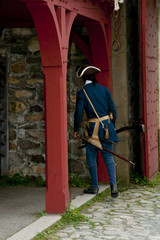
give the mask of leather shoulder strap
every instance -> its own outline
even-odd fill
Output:
[[[95,109],[87,93],[83,87],[83,90],[91,106],[97,117],[103,128],[104,128],[104,125],[100,119],[98,114]]]

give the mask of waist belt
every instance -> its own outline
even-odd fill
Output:
[[[99,118],[100,119],[96,118],[92,118],[88,119],[88,122],[86,123],[91,122],[95,122],[100,121],[98,122],[103,121],[109,119],[110,121],[110,116],[108,115],[104,116]]]
[[[98,134],[100,121],[103,121],[109,119],[110,121],[110,117],[111,116],[107,115],[105,116],[104,116],[98,119],[99,118],[92,118],[88,119],[85,131],[85,135],[87,142],[91,143],[91,144],[96,146],[101,149],[103,149],[101,144],[99,140]],[[89,137],[87,128],[89,128],[89,123],[91,122],[95,123],[95,125],[93,133],[91,137]]]

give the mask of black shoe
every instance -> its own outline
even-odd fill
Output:
[[[98,194],[99,188],[97,187],[89,187],[89,188],[84,190],[84,193],[89,194]]]
[[[117,184],[111,184],[110,188],[111,186],[111,197],[114,198],[118,197],[118,191]]]

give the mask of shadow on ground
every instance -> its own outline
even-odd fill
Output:
[[[0,240],[5,239],[25,227],[34,222],[38,218],[45,208],[45,188],[40,187],[36,188],[36,187],[14,186],[8,186],[6,187],[0,187]],[[83,189],[81,188],[70,188],[70,200],[72,200],[78,196],[83,194]]]

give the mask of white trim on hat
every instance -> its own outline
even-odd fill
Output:
[[[82,77],[85,71],[90,68],[94,69],[100,72],[102,71],[98,68],[93,66],[87,66],[86,69],[85,67],[79,76],[78,73],[81,68],[81,67],[77,70],[76,74],[77,78],[78,78]]]

